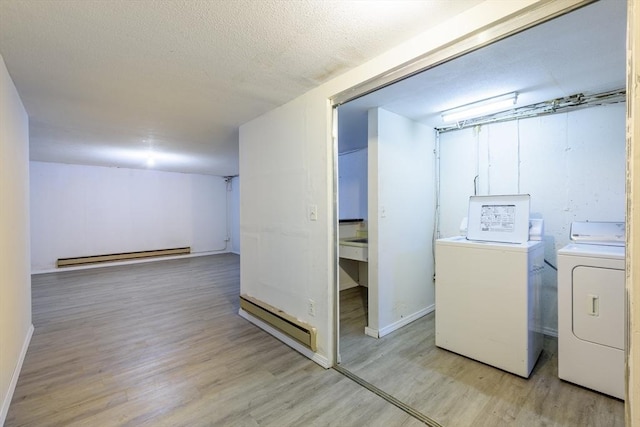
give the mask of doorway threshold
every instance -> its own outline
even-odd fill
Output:
[[[349,371],[338,365],[334,365],[332,368],[361,386],[382,398],[428,426],[433,427],[444,427],[434,420],[394,397]]]

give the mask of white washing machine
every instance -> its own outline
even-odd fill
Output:
[[[466,236],[440,239],[436,241],[435,256],[436,283],[435,342],[437,346],[477,360],[523,377],[529,377],[542,349],[542,342],[540,304],[541,273],[544,265],[544,249],[542,241],[530,241],[529,195],[470,196]]]
[[[436,279],[435,342],[437,346],[518,375],[528,378],[542,350],[543,339],[540,306],[541,276],[544,265],[544,246],[542,241],[529,241],[522,243],[502,243],[469,241],[464,236],[436,240]]]
[[[624,223],[572,223],[571,243],[558,251],[558,375],[562,379],[624,400],[625,379],[624,374],[626,319],[625,296],[625,268]]]

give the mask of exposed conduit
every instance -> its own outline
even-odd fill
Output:
[[[477,118],[470,119],[436,129],[440,133],[458,130],[479,125],[508,121],[576,110],[590,107],[608,105],[624,102],[626,101],[626,89],[619,89],[617,90],[591,95],[585,95],[581,93],[565,97],[550,100],[514,109]]]
[[[230,219],[232,215],[230,211],[231,207],[231,204],[229,200],[231,193],[233,189],[232,185],[233,179],[239,175],[234,175],[232,176],[225,176],[224,178],[226,186],[226,193],[225,197],[226,209],[226,229],[225,244],[224,248],[219,250],[228,250],[229,243],[231,242],[231,230]],[[218,249],[214,251],[219,251]]]
[[[476,139],[476,149],[479,154],[479,134],[481,125],[517,120],[518,156],[518,194],[520,190],[520,119],[566,112],[596,106],[610,105],[626,101],[626,89],[621,89],[592,95],[577,94],[529,105],[504,112],[497,113],[477,118],[470,119],[440,128],[435,128],[436,134],[436,157],[439,165],[439,142],[441,133],[475,127],[474,132]],[[474,195],[479,194],[479,156],[474,181]],[[490,170],[490,153],[488,153],[488,167]],[[487,187],[488,194],[490,194],[490,187]],[[439,224],[437,230],[439,237]],[[436,215],[440,210],[436,209]]]

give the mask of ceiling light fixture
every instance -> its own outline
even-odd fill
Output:
[[[509,109],[516,104],[517,98],[517,92],[510,93],[490,98],[480,101],[468,104],[445,111],[441,113],[442,119],[444,123],[457,122],[467,119],[481,116]]]

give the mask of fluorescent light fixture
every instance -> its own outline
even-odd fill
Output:
[[[506,110],[513,106],[517,100],[517,93],[514,92],[472,103],[442,112],[442,119],[444,123],[452,122],[456,122],[471,118],[480,117],[488,114]]]

